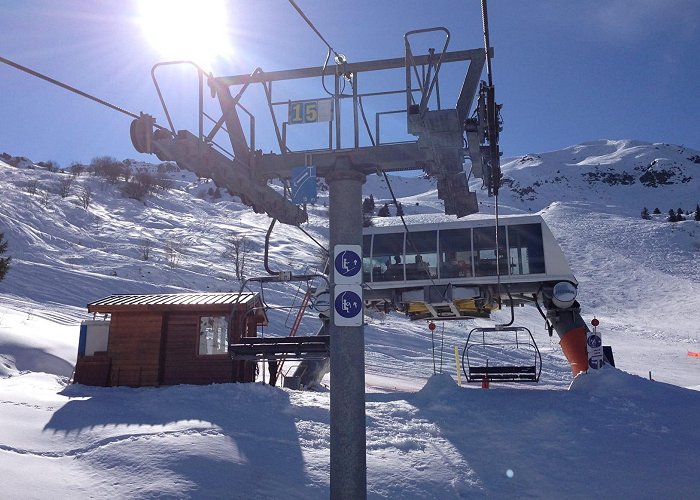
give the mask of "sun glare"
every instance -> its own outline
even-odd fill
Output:
[[[139,7],[139,22],[147,39],[166,60],[191,60],[208,70],[211,66],[217,58],[226,58],[232,53],[228,23],[228,14],[224,0],[141,0]]]

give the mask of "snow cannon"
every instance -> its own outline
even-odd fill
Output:
[[[577,289],[573,283],[566,281],[557,282],[552,288],[543,288],[542,293],[545,307],[547,311],[546,318],[560,337],[560,345],[564,354],[571,365],[573,376],[588,370],[588,356],[586,342],[589,329],[580,314],[580,304],[576,301]]]

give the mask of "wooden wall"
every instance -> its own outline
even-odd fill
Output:
[[[138,314],[130,313],[112,313],[108,346],[108,353],[111,360],[110,385],[147,386],[159,385],[160,375],[160,363],[161,335],[163,327],[162,318],[162,313],[143,312]]]
[[[233,382],[253,382],[254,365],[231,360],[228,354],[202,356],[198,355],[199,327],[200,316],[212,316],[221,315],[221,312],[212,312],[203,311],[195,313],[182,313],[172,312],[167,314],[165,326],[163,373],[162,383],[166,385],[179,384],[203,384]],[[233,329],[232,338],[236,338],[235,326],[236,322],[232,320],[231,325]]]

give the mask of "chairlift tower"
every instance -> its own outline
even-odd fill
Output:
[[[155,126],[153,118],[146,114],[133,121],[131,129],[132,142],[139,152],[154,153],[163,161],[175,161],[180,167],[212,179],[255,210],[287,224],[299,225],[307,221],[306,211],[267,183],[278,178],[288,187],[299,167],[314,167],[316,176],[324,178],[329,187],[329,214],[330,248],[362,246],[362,185],[369,174],[418,169],[437,180],[438,197],[444,202],[445,214],[461,217],[478,211],[476,194],[469,190],[464,164],[469,160],[472,175],[482,178],[491,192],[492,170],[498,167],[498,144],[488,144],[497,134],[489,133],[489,127],[500,126],[486,119],[497,114],[487,109],[488,102],[480,79],[487,56],[485,49],[448,51],[450,33],[445,27],[406,32],[404,57],[351,63],[336,56],[335,65],[269,72],[258,69],[247,75],[214,77],[190,62],[161,63],[153,67],[153,77],[170,129]],[[331,498],[366,498],[366,467],[364,334],[361,304],[358,324],[349,327],[340,320],[337,311],[329,326],[332,375],[330,409],[331,443]],[[159,67],[173,64],[189,64],[195,66],[199,82],[199,133],[175,129],[156,78]],[[279,151],[266,153],[255,148],[257,118],[241,102],[248,88],[262,85]],[[332,86],[328,96],[278,100],[273,97],[273,84],[313,78],[332,80]],[[289,146],[287,136],[291,125],[328,122],[328,142],[322,148],[294,151]],[[453,107],[443,107],[439,78],[444,67],[454,63],[469,64]],[[397,143],[382,142],[380,123],[394,113],[406,115],[407,131],[416,139]],[[404,77],[391,89],[361,92],[363,79],[373,73],[403,70]],[[445,35],[441,50],[415,55],[411,43],[415,36],[427,33]],[[373,131],[366,117],[363,100],[400,98],[401,108],[376,111]],[[217,120],[204,111],[205,82],[213,98],[218,99],[221,115]],[[226,153],[214,140],[222,133],[227,136],[233,153]],[[336,297],[337,268],[331,272],[331,297]],[[361,122],[372,145],[364,144]],[[348,122],[352,135],[343,135]],[[247,132],[243,126],[242,115],[248,122]],[[476,111],[470,113],[476,97]],[[205,122],[212,124],[205,132]]]

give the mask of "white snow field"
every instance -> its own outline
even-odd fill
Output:
[[[498,311],[492,319],[439,323],[432,336],[425,322],[410,322],[400,314],[367,313],[365,331],[368,498],[697,498],[700,494],[700,358],[688,354],[700,351],[700,221],[666,222],[669,208],[693,212],[700,199],[700,152],[674,145],[604,140],[503,162],[506,183],[499,199],[501,213],[541,213],[558,239],[579,281],[579,299],[586,322],[598,317],[604,342],[614,348],[616,366],[573,377],[555,338],[550,340],[538,312],[532,307],[516,308],[516,323],[532,330],[544,358],[539,384],[492,383],[489,391],[458,380],[453,347],[463,348],[468,330],[508,320],[510,311]],[[231,235],[248,236],[252,245],[247,276],[263,275],[263,240],[269,221],[227,195],[212,197],[209,183],[183,171],[169,174],[175,186],[137,201],[122,196],[119,185],[85,173],[75,178],[68,196],[60,196],[60,184],[69,174],[49,172],[26,161],[15,167],[0,161],[0,229],[8,243],[13,266],[0,286],[0,467],[5,498],[327,498],[329,494],[329,397],[332,375],[314,392],[298,392],[257,383],[149,388],[100,388],[69,384],[77,352],[79,322],[88,318],[85,304],[114,293],[239,290],[240,285],[223,250]],[[318,247],[299,230],[278,224],[271,237],[270,265],[274,269],[302,271],[318,266]],[[430,179],[390,176],[410,223],[445,218]],[[289,283],[264,289],[271,322],[264,335],[285,335],[292,322],[284,308],[299,302],[299,290]],[[327,194],[323,193],[304,229],[321,242],[327,237]],[[371,176],[363,188],[380,206],[390,199],[384,180]],[[309,310],[302,325],[303,332],[314,333],[319,325]],[[493,215],[493,200],[480,195],[481,217]],[[662,211],[647,221],[639,216],[644,206]],[[87,210],[79,197],[87,186],[93,194]],[[395,216],[375,223],[401,223]]]

